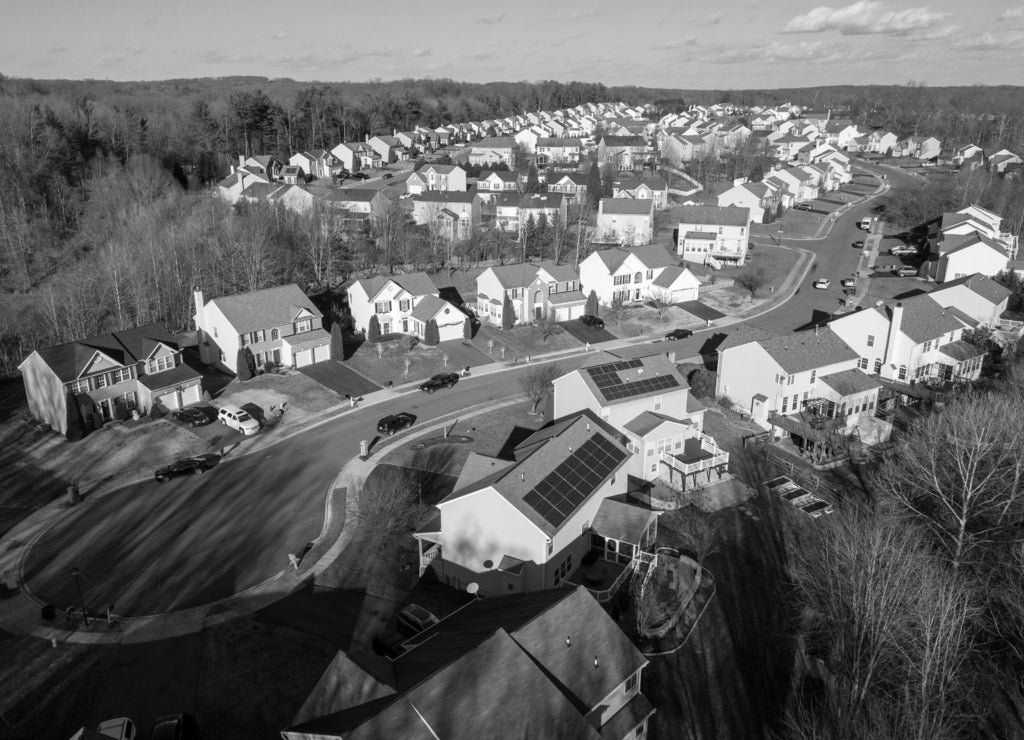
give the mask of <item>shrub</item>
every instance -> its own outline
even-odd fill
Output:
[[[368,323],[367,334],[367,341],[371,342],[375,342],[379,341],[381,335],[379,321],[375,315],[372,315]]]
[[[438,326],[435,319],[430,319],[425,326],[424,335],[424,343],[431,346],[435,346],[440,343]]]
[[[715,373],[703,368],[697,368],[692,371],[687,378],[691,391],[695,396],[706,399],[714,399],[716,380]]]
[[[74,394],[69,391],[66,397],[66,429],[65,436],[68,441],[77,441],[83,438],[86,432],[84,420],[80,407]]]

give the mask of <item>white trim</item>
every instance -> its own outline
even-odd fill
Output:
[[[114,360],[108,355],[96,349],[88,362],[84,364],[82,371],[74,378],[81,379],[86,370],[93,364],[98,356],[102,356],[116,366],[122,368],[127,366]]]

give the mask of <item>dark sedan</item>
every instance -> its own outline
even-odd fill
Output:
[[[590,314],[581,316],[580,321],[583,325],[593,328],[599,329],[603,329],[605,325],[603,320],[596,316]]]
[[[411,427],[415,421],[415,417],[411,414],[406,412],[397,413],[383,418],[378,422],[377,431],[388,436],[392,436],[399,431]]]
[[[212,423],[212,417],[206,414],[200,409],[192,407],[193,408],[185,408],[175,412],[173,415],[176,420],[191,427],[203,426]]]
[[[429,394],[437,390],[444,388],[451,388],[459,381],[459,375],[452,373],[435,374],[419,386],[420,390]]]
[[[212,468],[214,463],[211,458],[204,456],[199,456],[180,459],[169,465],[163,467],[155,471],[154,476],[157,481],[163,483],[169,481],[171,478],[186,475],[199,475]]]
[[[685,339],[693,336],[693,331],[686,329],[676,329],[666,334],[666,339],[671,340],[676,340]]]
[[[862,249],[864,246],[864,241],[861,240],[857,240],[852,243],[853,248],[858,249]]]

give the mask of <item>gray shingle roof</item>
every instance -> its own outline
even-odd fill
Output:
[[[742,226],[749,226],[750,216],[749,209],[735,206],[720,207],[716,206],[682,206],[678,220],[682,224],[696,224]]]
[[[363,288],[370,300],[390,281],[394,281],[410,294],[415,296],[426,295],[433,295],[439,292],[432,280],[425,272],[415,272],[417,273],[399,274],[388,276],[380,275],[369,278],[362,279],[355,281]]]
[[[411,314],[412,317],[420,321],[426,322],[432,319],[441,311],[447,307],[454,308],[446,301],[434,295],[426,295],[416,305]]]
[[[610,272],[616,271],[625,261],[630,254],[635,255],[647,269],[653,269],[675,265],[675,260],[664,247],[654,244],[629,249],[615,248],[594,252],[606,266]]]
[[[147,325],[100,335],[37,350],[40,357],[63,383],[70,382],[78,377],[98,350],[123,366],[130,366],[148,357],[159,344],[165,344],[176,350],[179,346],[161,324],[154,323]]]
[[[940,353],[958,362],[962,362],[972,358],[985,355],[985,350],[978,348],[966,341],[962,340],[958,340],[953,342],[945,344],[940,347]]]
[[[807,331],[756,340],[765,351],[790,375],[830,365],[847,360],[854,360],[858,358],[858,354],[828,327],[814,331]]]
[[[823,382],[833,389],[841,396],[848,396],[858,393],[867,392],[880,387],[880,382],[858,369],[849,369],[819,377],[819,381]]]
[[[986,276],[977,273],[946,282],[929,294],[941,304],[941,300],[938,296],[944,291],[952,287],[964,286],[990,303],[996,305],[1007,299],[1012,294],[1009,289]]]
[[[322,314],[296,284],[288,284],[261,290],[213,299],[206,303],[217,306],[235,330],[240,334],[260,329],[265,329],[290,323],[302,308],[306,310],[315,318],[322,318]]]
[[[936,339],[963,327],[952,312],[948,312],[926,294],[921,294],[902,301],[903,309],[900,331],[917,344]],[[892,307],[884,306],[875,308],[891,321],[893,313]]]
[[[648,215],[653,213],[653,199],[615,198],[603,198],[601,201],[601,212],[605,214],[632,215]]]

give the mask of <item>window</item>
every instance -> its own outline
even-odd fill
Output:
[[[805,403],[808,399],[809,395],[809,391],[805,391],[803,394],[802,399]]]
[[[868,370],[869,360],[865,357],[861,357],[858,362],[858,368],[862,370]]]
[[[295,321],[294,328],[295,333],[301,333],[310,331],[312,328],[312,319],[304,319],[296,322]],[[390,308],[390,301],[389,306]]]
[[[642,282],[642,273],[640,272],[636,272],[634,276],[634,283],[638,283]]]
[[[226,357],[224,353],[222,352],[220,352],[220,361],[222,362],[226,362]]]
[[[266,333],[263,329],[252,332],[252,339],[253,343],[262,342],[266,340]]]
[[[874,345],[875,339],[874,335],[868,335],[866,345],[867,343],[867,347],[873,347]]]
[[[875,374],[879,374],[882,366],[882,361],[880,358],[876,358],[873,369]]]
[[[113,380],[114,384],[128,381],[132,379],[133,375],[131,368],[122,368],[113,372]]]
[[[96,389],[106,388],[110,383],[107,374],[102,374],[94,377],[94,381]]]
[[[654,410],[657,411],[661,409],[662,405],[663,398],[662,396],[658,396],[655,400],[654,406]]]
[[[638,686],[639,680],[639,671],[638,671],[627,678],[624,687],[624,693],[628,694],[636,690]]]
[[[570,553],[556,568],[554,575],[554,582],[556,586],[572,571],[572,554]]]
[[[647,270],[647,280],[653,280],[654,276],[654,271],[652,270]]]
[[[629,283],[629,275],[618,275],[613,277],[613,285],[623,285]]]
[[[277,328],[273,328],[270,332],[270,337],[272,341],[280,340],[280,333]]]
[[[932,342],[933,341],[929,340],[925,342],[923,347],[923,351],[926,352],[930,351],[932,344]]]
[[[213,335],[215,339],[216,337],[217,339],[218,335],[217,327],[213,327]]]
[[[902,381],[907,379],[907,366],[901,365],[898,371],[898,379]]]
[[[812,369],[810,375],[810,382],[813,386],[816,380],[816,369]]]
[[[799,394],[794,394],[792,398],[792,405],[794,412],[798,407]]]
[[[547,555],[551,555],[553,551],[553,542],[550,540],[548,540],[547,545]]]
[[[783,414],[787,412],[788,402],[788,396],[783,396],[782,398],[781,413],[784,413]]]
[[[239,336],[240,347],[244,347],[248,346],[251,342],[251,338],[249,334],[244,334]]]
[[[403,299],[399,301],[399,310],[403,312],[409,311],[411,306],[411,299]]]
[[[125,392],[121,397],[125,408],[130,411],[137,408],[137,398],[135,392]]]
[[[375,302],[375,313],[380,314],[386,313],[390,313],[391,309],[391,303],[392,302],[388,301]]]
[[[72,393],[74,394],[87,393],[89,390],[89,383],[88,379],[82,379],[73,382],[70,387]]]
[[[795,375],[789,375],[787,379],[787,385],[793,385],[795,381]]]
[[[162,357],[151,360],[148,365],[148,372],[151,374],[162,372],[174,368],[174,359],[172,355],[167,357]]]
[[[657,471],[657,463],[655,463],[651,465],[650,470],[651,473],[656,473]]]

